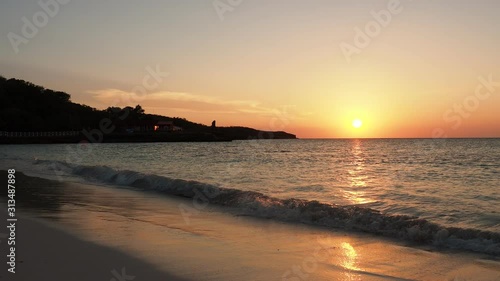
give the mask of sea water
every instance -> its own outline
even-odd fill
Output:
[[[1,169],[16,168],[19,172],[64,181],[82,180],[115,186],[128,186],[144,190],[154,190],[166,194],[205,198],[209,203],[228,207],[234,212],[294,222],[303,222],[337,228],[352,229],[399,238],[425,242],[495,254],[500,254],[500,139],[349,139],[327,140],[257,140],[211,143],[60,144],[56,145],[0,145]]]

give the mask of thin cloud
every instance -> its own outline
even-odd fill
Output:
[[[117,89],[104,89],[102,90],[88,91],[97,102],[106,106],[124,106],[138,104],[148,107],[171,109],[188,112],[206,112],[229,113],[246,113],[264,115],[273,114],[273,109],[261,106],[259,102],[248,100],[226,100],[216,97],[211,97],[181,92],[166,92],[168,91],[155,92],[142,96],[135,93],[128,92]]]

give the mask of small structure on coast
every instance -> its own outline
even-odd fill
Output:
[[[182,128],[174,125],[173,121],[158,121],[154,127],[154,131],[166,131],[171,132],[178,131],[182,131]]]

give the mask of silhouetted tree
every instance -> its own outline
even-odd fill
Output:
[[[139,105],[136,105],[136,106],[133,110],[136,115],[139,116],[144,114],[145,112],[143,108]]]

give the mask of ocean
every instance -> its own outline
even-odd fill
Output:
[[[306,139],[302,140],[257,140],[211,143],[171,143],[20,145],[0,145],[1,169],[15,169],[28,175],[66,182],[86,182],[116,188],[124,187],[143,192],[157,191],[157,196],[174,195],[193,199],[189,208],[201,211],[208,205],[219,206],[229,213],[350,231],[359,231],[432,246],[500,255],[500,139]]]

